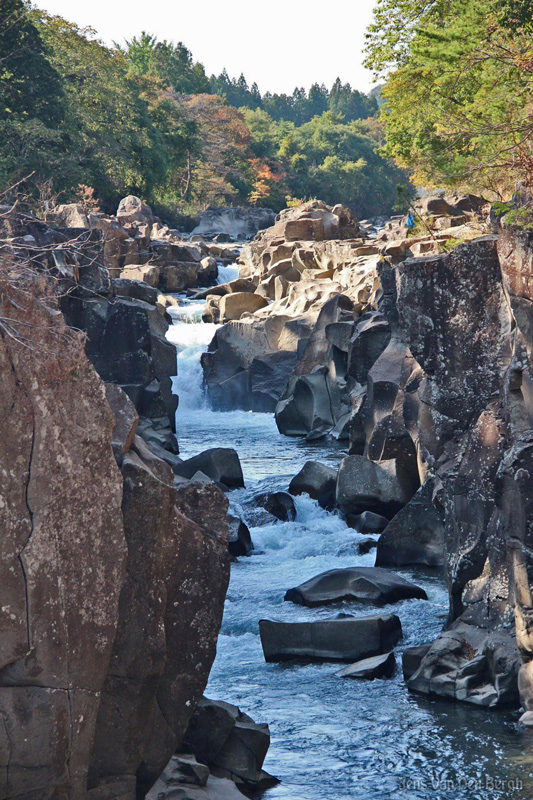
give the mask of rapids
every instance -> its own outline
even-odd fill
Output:
[[[404,569],[399,573],[427,589],[429,601],[409,600],[385,608],[400,616],[405,636],[396,651],[397,667],[394,679],[372,681],[342,680],[334,675],[343,666],[333,663],[308,665],[264,663],[258,632],[260,618],[294,621],[329,618],[344,610],[356,616],[380,612],[377,607],[348,604],[320,609],[309,609],[282,602],[285,591],[324,570],[357,565],[373,565],[374,553],[358,556],[356,544],[363,536],[347,527],[340,517],[326,512],[307,496],[296,499],[297,521],[257,526],[257,516],[247,503],[256,492],[287,488],[290,480],[309,458],[336,465],[346,453],[342,446],[287,438],[278,434],[273,416],[241,411],[218,413],[208,409],[203,393],[200,359],[218,326],[201,322],[202,303],[185,301],[181,307],[169,309],[174,321],[168,336],[178,350],[178,374],[174,387],[180,398],[176,424],[182,457],[186,458],[214,446],[232,447],[239,451],[247,488],[230,493],[231,506],[247,518],[256,552],[233,565],[217,656],[206,694],[238,705],[258,722],[269,722],[272,739],[264,768],[282,781],[264,795],[265,800],[422,800],[495,800],[533,798],[533,759],[523,754],[533,745],[533,733],[518,731],[517,715],[419,697],[408,692],[401,673],[401,649],[435,639],[447,616],[447,594],[444,580],[434,572]],[[227,271],[220,275],[221,282],[230,279]]]

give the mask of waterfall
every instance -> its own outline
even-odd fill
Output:
[[[169,307],[168,311],[174,322],[167,332],[167,339],[175,345],[177,350],[177,376],[174,380],[174,390],[179,396],[180,410],[206,408],[206,402],[203,386],[203,373],[200,361],[201,354],[205,352],[219,326],[214,323],[202,323],[202,314],[205,307],[204,301],[184,301],[182,305]]]

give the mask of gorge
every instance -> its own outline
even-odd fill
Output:
[[[8,432],[2,449],[4,540],[2,606],[6,624],[0,677],[2,797],[114,800],[237,797],[263,790],[265,798],[442,797],[527,797],[533,786],[529,765],[531,695],[530,660],[530,379],[532,235],[501,219],[493,234],[486,204],[472,196],[422,199],[416,209],[430,231],[410,235],[401,216],[377,230],[356,221],[348,209],[315,201],[287,210],[243,248],[182,235],[162,225],[137,197],[124,198],[114,218],[73,205],[55,208],[46,223],[6,208],[2,246],[3,413]],[[372,681],[339,676],[346,664],[393,651],[396,667]],[[322,591],[310,580],[333,570],[334,582]],[[304,649],[298,640],[315,630]]]

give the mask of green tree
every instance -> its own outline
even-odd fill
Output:
[[[143,31],[140,36],[126,42],[123,52],[126,59],[137,74],[161,79],[164,85],[173,89],[180,94],[189,94],[204,93],[209,91],[209,84],[203,65],[194,61],[191,53],[183,43],[174,44],[165,40],[159,41],[151,35]]]
[[[392,156],[398,164],[412,170],[417,184],[445,185],[508,197],[518,179],[531,185],[533,178],[533,122],[531,118],[533,55],[531,44],[531,4],[518,0],[459,0],[455,2],[407,3],[402,0],[379,0],[375,22],[368,34],[367,64],[388,79],[383,91],[382,118],[386,134],[385,155]],[[378,28],[385,13],[401,20],[399,27],[389,26],[381,37]]]
[[[52,65],[61,76],[66,98],[62,138],[65,150],[60,174],[53,176],[60,189],[68,190],[79,183],[91,185],[108,210],[113,209],[118,198],[129,192],[149,196],[154,186],[161,181],[166,169],[160,136],[151,119],[143,91],[148,85],[142,79],[130,73],[128,63],[121,52],[104,46],[94,38],[90,31],[83,30],[59,17],[40,12],[33,12],[41,34],[48,48]]]
[[[64,98],[60,77],[48,60],[46,49],[37,28],[33,23],[28,4],[19,0],[0,0],[0,18],[2,22],[0,29],[0,181],[3,186],[16,182],[33,171],[38,173],[37,180],[42,179],[41,166],[45,160],[52,160],[58,156],[61,137],[58,131],[64,117]]]

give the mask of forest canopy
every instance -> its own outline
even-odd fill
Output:
[[[533,39],[533,2],[529,0],[377,0],[374,21],[367,34],[367,64],[379,79],[385,80],[381,120],[387,141],[381,153],[412,172],[416,185],[447,186],[507,199],[518,181],[531,186],[533,178]]]
[[[247,204],[281,208],[291,201],[316,198],[349,204],[359,216],[390,213],[397,200],[397,185],[409,183],[406,173],[376,151],[383,143],[376,95],[366,95],[337,80],[330,89],[316,84],[307,91],[296,88],[292,95],[261,94],[255,85],[249,87],[244,76],[231,80],[226,72],[208,78],[203,67],[182,42],[160,41],[145,32],[121,45],[105,46],[91,29],[82,29],[63,18],[46,13],[24,0],[0,0],[0,187],[4,188],[23,180],[37,207],[91,197],[91,203],[112,212],[121,196],[132,193],[142,196],[164,217],[177,220],[183,215],[194,215],[210,205]]]

